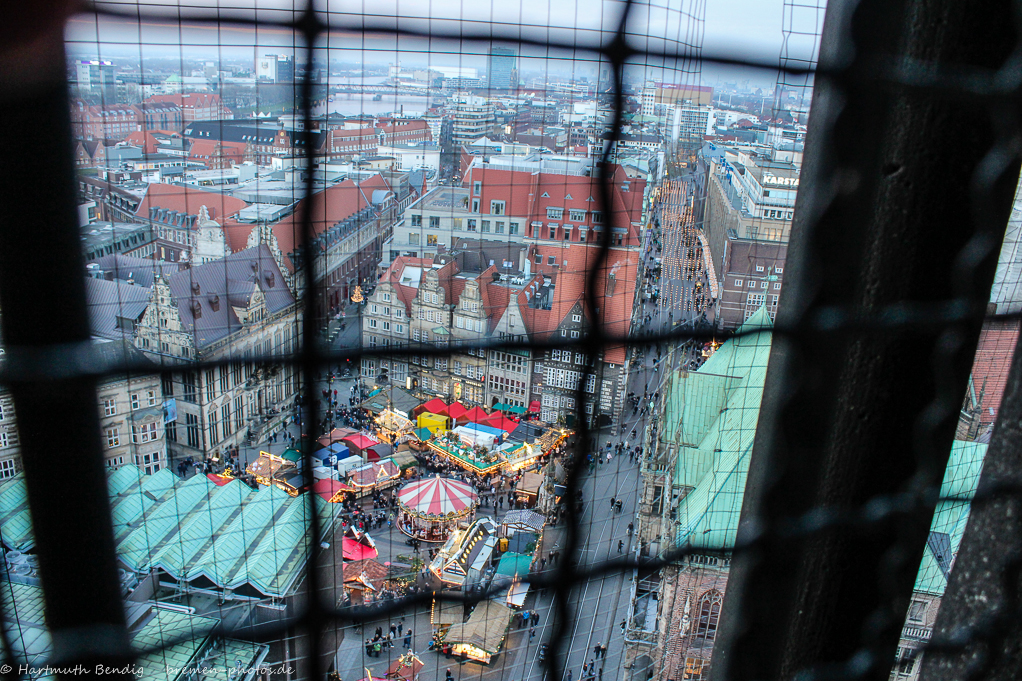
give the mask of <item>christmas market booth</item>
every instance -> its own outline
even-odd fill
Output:
[[[355,489],[332,478],[324,478],[316,481],[311,488],[311,492],[318,495],[330,503],[340,503],[344,501],[346,495]]]
[[[385,674],[386,679],[393,681],[418,681],[420,671],[425,667],[424,663],[411,650],[400,656],[398,660],[394,661],[388,668]]]
[[[543,449],[538,445],[527,443],[523,443],[516,447],[513,446],[506,448],[503,454],[509,471],[517,471],[531,466],[537,463],[544,454]]]
[[[358,431],[350,428],[334,428],[331,432],[318,438],[317,443],[322,447],[329,447],[334,444],[341,442],[342,439],[351,435],[357,434]]]
[[[530,509],[516,509],[508,512],[501,520],[501,536],[508,537],[516,534],[520,532],[533,533],[541,533],[544,527],[545,521],[544,516]]]
[[[436,434],[450,429],[450,419],[446,415],[424,412],[418,416],[416,424],[419,429],[427,429],[432,434]]]
[[[382,593],[386,585],[389,569],[374,559],[362,559],[344,562],[342,569],[343,573],[343,585],[346,605],[363,605],[371,603]]]
[[[452,654],[457,655],[486,664],[490,664],[499,653],[503,645],[513,614],[509,608],[492,600],[484,600],[478,603],[466,622],[452,625],[446,634],[444,640],[446,644],[450,645]]]
[[[540,489],[544,482],[544,477],[539,471],[529,471],[524,473],[515,488],[515,496],[520,503],[530,507],[535,507],[537,503]]]
[[[341,441],[348,445],[349,450],[352,455],[365,456],[365,451],[374,445],[379,444],[379,441],[362,433],[345,436]]]
[[[399,529],[408,536],[429,542],[443,542],[447,540],[450,533],[461,520],[471,515],[478,502],[477,494],[469,484],[449,478],[443,478],[439,475],[408,483],[398,493],[398,504],[401,511],[398,524]]]
[[[430,450],[462,468],[478,474],[496,474],[501,470],[505,463],[502,457],[495,451],[480,445],[473,445],[463,441],[461,437],[452,431],[434,438],[427,443]]]
[[[417,407],[413,410],[413,414],[417,417],[425,413],[430,413],[436,415],[441,415],[446,416],[448,412],[448,405],[442,400],[438,398],[434,398]]]
[[[392,459],[387,458],[378,461],[374,461],[354,468],[348,472],[348,482],[355,490],[357,495],[361,497],[375,490],[380,490],[392,487],[398,483],[401,474],[399,468]]]
[[[497,527],[489,517],[481,517],[467,527],[462,526],[452,532],[447,541],[429,564],[429,570],[448,587],[468,589],[480,584],[487,568],[499,552]]]
[[[368,533],[359,531],[352,525],[347,528],[342,541],[342,555],[344,560],[349,561],[359,561],[373,559],[379,555],[374,541]]]
[[[381,412],[375,419],[377,436],[384,442],[390,444],[394,444],[398,439],[411,433],[414,426],[413,422],[403,414],[388,408]]]
[[[299,468],[296,462],[285,458],[261,451],[259,457],[250,463],[246,469],[247,473],[252,476],[260,485],[269,486],[275,486],[275,481],[290,478]]]

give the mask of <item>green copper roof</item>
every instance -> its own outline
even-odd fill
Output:
[[[257,492],[236,479],[219,488],[201,474],[182,481],[166,469],[149,476],[129,464],[108,473],[115,543],[123,564],[140,573],[159,567],[174,579],[190,580],[205,576],[220,587],[233,589],[247,584],[268,596],[283,596],[301,575],[309,554],[311,521],[305,496],[293,498],[277,487],[261,487]],[[24,481],[20,475],[0,485],[0,531],[9,549],[28,550],[34,546]],[[337,506],[313,494],[312,503],[319,520],[322,537],[331,530]]]
[[[969,516],[971,500],[974,497],[988,444],[974,442],[954,441],[940,492],[941,498],[953,498],[962,500],[938,502],[930,530],[930,534],[915,585],[915,591],[942,596],[947,584],[947,580],[954,558],[958,551]]]
[[[679,544],[705,548],[728,549],[734,546],[765,379],[772,335],[765,333],[740,336],[726,342],[695,372],[682,372],[673,376],[667,397],[661,444],[678,452],[674,484],[688,488],[688,492],[680,502],[677,515]],[[955,498],[938,504],[915,586],[915,591],[942,595],[969,516],[970,500],[975,494],[987,446],[983,443],[954,441],[941,490],[941,498]],[[762,308],[739,331],[769,327],[769,320]],[[698,445],[690,444],[699,435]]]
[[[739,329],[740,333],[764,329],[762,333],[739,336],[726,342],[695,372],[683,372],[673,377],[668,400],[668,414],[661,438],[662,445],[676,452],[675,485],[691,489],[678,505],[678,542],[694,546],[713,548],[733,547],[757,423],[771,344],[770,321],[765,308],[761,308]]]
[[[228,639],[219,640],[215,633],[220,622],[217,618],[195,615],[154,607],[142,614],[131,633],[132,647],[140,653],[135,665],[139,672],[136,678],[148,681],[179,681],[188,678],[188,671],[202,661],[205,671],[199,678],[232,681],[238,677],[233,672],[239,660],[244,669],[254,668],[264,659],[268,650],[268,645]],[[11,644],[13,659],[4,662],[43,667],[52,653],[52,640],[46,627],[43,611],[43,591],[39,586],[1,581],[0,588],[5,627]],[[47,679],[57,677],[45,674],[32,678]]]

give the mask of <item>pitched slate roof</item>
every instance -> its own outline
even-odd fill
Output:
[[[196,347],[201,349],[240,330],[243,326],[233,308],[248,306],[257,289],[264,296],[267,312],[271,315],[281,311],[294,304],[295,300],[268,247],[263,244],[256,247],[228,255],[222,259],[185,269],[165,277],[185,330],[193,335]]]
[[[148,306],[151,292],[149,287],[142,285],[131,285],[117,279],[111,281],[88,277],[86,281],[86,294],[92,334],[101,338],[118,339],[133,336],[134,328],[128,321],[138,321]]]

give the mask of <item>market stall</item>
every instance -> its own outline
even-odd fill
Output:
[[[353,468],[348,474],[348,481],[360,495],[364,494],[375,489],[384,489],[393,485],[400,477],[400,470],[391,458],[375,461]]]
[[[451,646],[451,652],[488,665],[500,651],[506,636],[512,617],[512,612],[508,607],[491,600],[484,600],[477,605],[465,623],[452,625],[445,635],[444,641]]]
[[[459,402],[454,402],[447,408],[447,414],[451,419],[451,423],[452,427],[468,421],[465,416],[469,410],[464,405]]]
[[[531,507],[535,506],[538,499],[539,492],[544,480],[544,476],[538,472],[534,471],[525,472],[515,488],[515,495],[519,502]]]
[[[365,450],[379,443],[379,441],[369,436],[362,433],[356,433],[356,434],[345,436],[342,440],[348,447],[352,455],[365,456]]]
[[[344,593],[350,605],[363,605],[373,602],[385,587],[389,571],[387,567],[373,559],[362,559],[345,562],[342,568]]]
[[[489,418],[490,415],[482,408],[478,406],[475,406],[467,411],[465,415],[461,418],[468,423],[483,423],[485,419]]]
[[[507,463],[508,470],[513,471],[517,471],[526,468],[538,462],[544,453],[540,446],[527,443],[523,443],[516,447],[514,441],[508,440],[510,446],[504,451],[504,457]]]
[[[393,447],[391,444],[384,442],[380,442],[365,449],[364,454],[367,461],[378,461],[390,457],[393,453]]]
[[[471,515],[478,502],[477,494],[469,484],[449,478],[443,478],[438,475],[406,484],[398,493],[398,502],[401,513],[398,524],[399,529],[408,536],[429,542],[441,542],[446,541],[451,531],[460,520]]]
[[[419,677],[419,673],[425,666],[421,659],[416,656],[413,652],[409,650],[390,665],[385,673],[385,677],[392,681],[417,681]]]
[[[456,427],[452,432],[456,434],[463,442],[472,446],[481,446],[490,449],[501,442],[506,434],[504,431],[477,423],[469,423]]]
[[[448,413],[448,405],[442,400],[438,398],[434,398],[417,407],[413,410],[413,414],[417,417],[425,413],[429,413],[446,416]]]
[[[328,447],[335,443],[340,442],[343,438],[357,433],[359,431],[349,428],[334,428],[331,432],[318,438],[317,443],[322,447]]]
[[[359,531],[353,526],[349,526],[346,531],[342,541],[342,551],[343,559],[350,561],[372,559],[376,558],[378,554],[374,541],[368,533]]]
[[[390,409],[385,409],[375,419],[377,434],[383,442],[393,444],[401,437],[410,433],[414,426],[413,422],[401,413]]]
[[[450,429],[450,420],[448,416],[429,412],[424,412],[418,416],[416,425],[420,429],[427,429],[432,434],[436,434]]]
[[[273,455],[267,452],[260,452],[259,457],[250,463],[246,470],[248,474],[252,475],[259,484],[267,486],[272,485],[275,478],[290,476],[293,471],[297,470],[297,464],[280,456]]]
[[[330,478],[325,478],[316,481],[311,488],[311,492],[320,496],[327,501],[333,503],[339,503],[344,501],[345,494],[354,491],[353,488],[337,480]]]
[[[519,422],[514,419],[506,417],[499,412],[495,411],[486,418],[480,422],[486,425],[503,430],[509,433],[513,432],[518,426]]]
[[[544,516],[529,509],[518,509],[509,511],[502,519],[501,524],[501,536],[507,537],[514,535],[519,532],[538,533],[542,532],[545,522]]]
[[[465,442],[456,434],[450,432],[435,438],[427,443],[430,450],[436,453],[462,468],[480,474],[491,474],[499,472],[505,463],[496,451],[480,446],[473,446]]]

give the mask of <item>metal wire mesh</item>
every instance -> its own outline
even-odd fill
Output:
[[[142,25],[151,21],[179,28],[178,46],[188,46],[190,25],[217,26],[227,35],[234,25],[255,25],[259,31],[281,31],[297,55],[303,53],[306,73],[313,70],[316,51],[355,36],[395,36],[395,53],[405,39],[457,45],[457,52],[496,42],[563,51],[574,58],[611,66],[613,119],[601,168],[609,164],[612,146],[620,139],[624,106],[623,69],[641,59],[673,72],[686,85],[698,77],[700,63],[708,62],[778,71],[778,64],[707,53],[701,49],[698,25],[699,7],[677,12],[680,29],[676,39],[651,38],[646,30],[654,8],[629,0],[608,9],[614,26],[557,28],[524,16],[516,23],[493,22],[475,17],[418,15],[366,6],[354,11],[330,5],[278,10],[192,6],[169,9],[154,4],[98,2],[92,15],[98,28],[103,22],[127,16]],[[564,651],[577,616],[572,611],[572,590],[601,578],[633,569],[648,575],[694,556],[715,556],[721,559],[756,551],[781,535],[785,540],[808,537],[838,528],[866,530],[887,519],[932,505],[937,495],[931,474],[927,487],[871,498],[854,507],[815,510],[784,525],[739,538],[732,550],[685,546],[668,548],[655,556],[635,556],[590,563],[580,555],[583,522],[574,504],[566,504],[565,560],[552,571],[528,576],[530,584],[553,591],[554,622],[547,665],[550,679],[565,677]],[[321,404],[315,391],[321,372],[341,362],[360,363],[363,357],[445,356],[462,346],[493,350],[572,350],[586,355],[592,368],[600,349],[615,345],[635,346],[718,340],[719,332],[690,329],[622,337],[610,332],[601,315],[601,294],[596,277],[606,269],[612,231],[602,231],[597,259],[588,263],[590,281],[585,290],[586,317],[595,321],[575,341],[467,343],[394,349],[379,348],[333,352],[314,340],[320,338],[319,318],[315,311],[315,287],[307,284],[300,302],[302,346],[286,361],[300,368],[308,424],[319,424]],[[411,595],[377,608],[337,607],[337,596],[320,565],[320,518],[308,494],[310,556],[296,615],[259,628],[255,635],[262,642],[291,638],[306,650],[309,678],[325,678],[324,658],[315,652],[321,637],[337,626],[397,616],[411,608],[434,606],[434,594]],[[880,334],[987,319],[1017,319],[1016,311],[992,316],[972,303],[986,295],[971,289],[975,256],[963,254],[958,274],[962,292],[958,299],[925,303],[900,300],[863,315],[836,308],[807,321],[781,322],[772,330],[777,336],[804,340],[818,334]],[[996,104],[1016,90],[1018,76],[1011,63],[996,73],[937,68],[920,61],[875,65],[880,82],[919,89],[935,97],[971,95]],[[567,498],[574,498],[585,482],[586,459],[596,437],[585,412],[587,379],[595,371],[589,367],[575,389],[577,431],[567,483]],[[1017,150],[1015,125],[1001,119],[1004,130],[999,149],[991,152],[990,171],[978,178],[973,203],[984,204],[983,188],[992,186],[999,173],[1009,172]],[[783,55],[777,87],[805,87],[813,76],[848,76],[819,70],[810,62]],[[301,232],[301,260],[308,265],[317,261],[312,201],[300,204],[296,222]],[[927,651],[961,650],[968,643],[996,636],[996,627],[988,624],[921,647]],[[313,128],[314,83],[305,78],[297,94],[307,131]],[[861,660],[851,660],[841,668],[818,673],[812,678],[860,678],[867,674]],[[43,356],[36,365],[4,366],[5,379],[22,378],[47,369],[49,358]],[[818,14],[823,8],[818,4],[788,6],[787,37],[816,35],[794,27],[796,9]],[[943,412],[957,412],[962,401],[959,392],[949,389],[935,398]],[[99,375],[145,370],[143,366],[120,363],[115,366],[91,366],[86,371]],[[304,197],[315,195],[315,156],[307,153]],[[306,483],[311,486],[313,437],[301,441]],[[455,594],[445,591],[441,599],[476,604],[496,593]],[[599,187],[602,206],[613,206],[611,178],[601,174]],[[161,641],[156,651],[193,637],[195,632],[180,632]],[[257,354],[249,359],[258,364],[279,363],[281,358]],[[237,359],[201,363],[201,368],[228,367]],[[728,337],[758,339],[760,330],[749,330]],[[1006,490],[985,490],[976,500],[996,498]],[[987,253],[996,246],[989,240],[973,246]],[[997,234],[1001,225],[989,225],[988,233]],[[1014,603],[1007,603],[1004,612],[1014,612]]]

